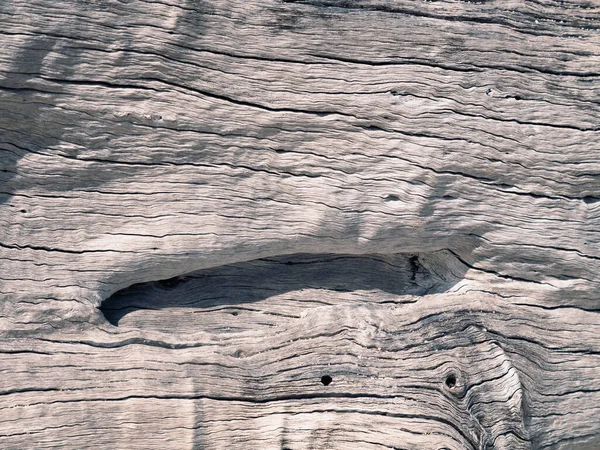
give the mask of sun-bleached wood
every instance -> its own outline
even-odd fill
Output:
[[[148,0],[0,1],[0,372],[0,448],[213,449],[599,449],[600,439],[600,4],[587,1],[480,2],[355,0],[247,1]]]

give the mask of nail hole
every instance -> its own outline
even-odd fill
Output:
[[[232,314],[230,315],[234,316],[238,316],[239,313],[236,311],[234,311],[230,313]]]
[[[20,212],[23,213],[27,213],[27,210],[23,209],[21,209]]]
[[[519,95],[515,95],[513,98],[516,100],[519,100],[517,101],[524,99]]]
[[[447,387],[451,389],[455,387],[456,385],[457,380],[455,375],[453,374],[449,374],[446,378],[445,383]]]
[[[394,201],[398,201],[399,199],[400,198],[396,195],[390,194],[385,199],[386,202]]]
[[[321,382],[324,386],[328,386],[332,381],[332,377],[328,375],[325,375],[321,377]]]
[[[157,281],[156,284],[158,287],[164,290],[169,290],[174,289],[179,285],[185,282],[185,278],[181,276],[177,276],[179,277],[174,277],[169,279],[161,280]]]

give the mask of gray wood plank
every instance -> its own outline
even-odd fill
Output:
[[[92,1],[10,0],[0,3],[0,372],[0,448],[391,449],[596,449],[600,447],[600,269],[600,5],[593,1],[469,2],[395,0],[209,1],[176,0]]]

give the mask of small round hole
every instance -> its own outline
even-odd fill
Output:
[[[325,375],[321,377],[321,382],[324,386],[328,386],[332,381],[332,377],[328,375]]]
[[[445,383],[447,387],[451,389],[455,387],[456,385],[457,380],[455,375],[453,374],[449,374],[446,378]]]

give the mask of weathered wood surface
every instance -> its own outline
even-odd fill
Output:
[[[0,448],[255,449],[599,449],[600,442],[600,4],[594,1],[463,2],[395,0],[220,1],[9,0],[0,2],[0,339]]]

